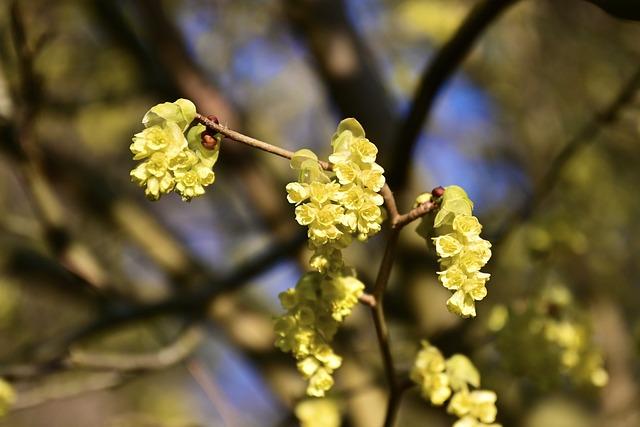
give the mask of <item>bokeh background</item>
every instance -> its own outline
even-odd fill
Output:
[[[426,72],[470,12],[492,1],[464,0],[25,0],[0,3],[0,374],[17,389],[17,399],[0,425],[7,427],[240,427],[297,425],[291,411],[305,390],[292,359],[273,347],[272,317],[279,312],[277,293],[295,284],[307,259],[303,233],[285,199],[284,185],[294,178],[286,161],[225,140],[216,169],[217,180],[204,197],[185,204],[172,195],[152,204],[129,180],[131,135],[141,129],[140,118],[151,105],[184,97],[193,100],[202,114],[215,114],[229,127],[291,150],[309,147],[326,157],[331,135],[341,117],[357,117],[375,143],[403,212],[410,208],[416,195],[439,185],[459,184],[467,190],[494,248],[488,297],[480,303],[478,318],[464,321],[446,311],[447,291],[436,282],[436,256],[410,226],[403,232],[386,304],[396,365],[407,372],[421,339],[429,339],[447,354],[466,353],[481,370],[483,386],[498,392],[499,419],[505,426],[550,427],[639,426],[640,276],[640,154],[639,145],[640,27],[638,10],[622,1],[598,2],[541,0],[503,1],[460,65],[444,72],[414,125],[405,120],[417,106],[412,100]],[[336,346],[345,359],[332,395],[340,403],[344,426],[378,426],[384,415],[386,388],[373,327],[367,307],[359,306],[338,335]],[[583,328],[568,338],[602,356],[609,379],[603,388],[563,367],[557,344],[539,337],[529,316],[570,321]],[[397,426],[449,426],[455,420],[442,408],[433,408],[413,389],[403,401]],[[372,285],[385,237],[380,236],[348,250],[348,258],[368,287]],[[546,301],[550,292],[563,301]]]

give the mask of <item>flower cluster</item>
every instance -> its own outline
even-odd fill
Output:
[[[476,315],[475,302],[483,299],[488,294],[485,285],[491,275],[480,271],[491,257],[490,242],[480,237],[482,227],[477,218],[472,215],[473,204],[461,187],[451,186],[446,188],[440,202],[440,209],[435,218],[434,227],[439,235],[433,239],[436,251],[440,258],[440,264],[442,271],[438,271],[438,277],[443,286],[455,292],[447,302],[447,306],[450,311],[463,317],[472,317]]]
[[[323,396],[333,385],[332,372],[341,366],[342,360],[340,356],[336,355],[330,345],[331,341],[336,333],[340,322],[350,313],[364,289],[364,285],[352,275],[351,271],[346,267],[332,253],[330,264],[325,264],[324,272],[314,271],[305,273],[294,288],[290,288],[279,295],[280,301],[286,312],[276,319],[275,328],[277,337],[276,344],[282,351],[291,352],[298,361],[297,368],[309,382],[306,394],[313,396]]]
[[[295,414],[299,421],[301,427],[339,427],[341,421],[340,410],[336,402],[330,399],[321,398],[319,399],[311,399],[305,400],[297,404],[295,408]]]
[[[132,179],[145,189],[145,195],[151,200],[158,200],[161,196],[175,190],[186,202],[205,193],[203,188],[215,182],[215,175],[212,168],[218,159],[219,143],[212,150],[202,146],[201,137],[206,128],[200,124],[191,125],[196,115],[196,108],[190,100],[180,99],[172,103],[164,103],[156,105],[147,112],[142,121],[146,129],[134,135],[130,148],[134,160],[143,160],[131,172]]]
[[[346,246],[354,235],[363,240],[380,231],[383,218],[381,207],[384,199],[378,193],[385,184],[382,167],[375,162],[377,153],[377,147],[367,139],[361,125],[354,119],[346,119],[341,122],[332,138],[333,153],[328,157],[334,174],[322,170],[316,155],[309,150],[301,150],[296,153],[291,162],[292,167],[299,171],[299,180],[287,185],[288,201],[296,205],[296,219],[299,224],[307,226],[309,239],[316,246],[331,244]]]
[[[477,389],[480,385],[480,375],[470,360],[461,354],[457,354],[445,359],[440,351],[426,341],[422,341],[422,348],[418,354],[410,374],[410,379],[420,386],[423,397],[434,405],[439,406],[443,405],[446,400],[450,398],[447,411],[461,418],[452,427],[500,427],[494,423],[497,414],[496,403],[497,397],[493,391],[485,390],[471,390],[470,385]]]
[[[502,306],[494,308],[491,318],[496,317],[495,313],[505,312],[499,315],[503,320],[492,328],[498,333],[498,344],[512,368],[535,380],[541,386],[545,387],[556,381],[561,375],[548,375],[554,372],[562,374],[578,384],[587,384],[599,387],[606,385],[608,381],[608,374],[604,367],[604,361],[600,351],[593,342],[590,324],[587,314],[576,305],[569,290],[560,284],[553,284],[543,288],[539,296],[524,306],[515,304],[510,310]],[[515,347],[520,348],[525,357],[510,358],[511,354],[509,350]]]
[[[375,163],[377,148],[365,136],[364,130],[355,119],[347,119],[342,121],[332,139],[333,154],[329,157],[332,173],[324,170],[317,157],[312,151],[305,149],[296,152],[291,161],[292,168],[298,171],[298,181],[287,184],[287,201],[296,205],[295,213],[297,222],[308,227],[309,247],[314,251],[310,261],[312,271],[304,274],[296,286],[280,294],[280,301],[286,312],[277,318],[275,326],[277,337],[276,345],[285,352],[291,352],[298,361],[298,369],[309,382],[306,394],[313,396],[323,396],[333,385],[332,372],[341,365],[341,358],[335,354],[330,345],[340,323],[349,314],[364,290],[364,285],[355,276],[354,270],[343,263],[341,250],[348,246],[354,236],[363,241],[380,230],[383,217],[381,207],[383,200],[378,193],[384,184],[383,169]]]

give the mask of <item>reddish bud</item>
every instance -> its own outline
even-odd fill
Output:
[[[216,147],[218,143],[218,139],[213,136],[206,131],[202,133],[201,138],[201,142],[203,146],[207,149],[212,150]]]
[[[217,116],[213,115],[207,115],[206,117],[210,120],[214,122],[215,124],[219,124],[219,118],[218,120]]]
[[[432,194],[434,198],[439,198],[443,196],[445,191],[445,190],[443,187],[439,186],[432,190]]]

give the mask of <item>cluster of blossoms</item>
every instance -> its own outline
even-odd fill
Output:
[[[332,138],[333,153],[328,157],[334,173],[330,174],[322,169],[315,154],[309,150],[299,150],[292,160],[292,167],[299,171],[299,181],[287,184],[288,200],[296,205],[295,213],[298,223],[308,227],[308,235],[311,242],[316,246],[331,244],[346,246],[354,235],[363,240],[380,231],[383,218],[381,207],[384,199],[378,193],[385,184],[382,167],[375,162],[377,153],[377,147],[367,139],[361,125],[354,119],[346,119],[341,122]]]
[[[480,385],[480,375],[470,360],[464,356],[457,353],[446,360],[438,349],[423,340],[422,348],[418,354],[409,377],[420,387],[422,396],[436,406],[441,406],[450,398],[447,411],[461,418],[452,427],[500,427],[494,423],[497,413],[496,402],[497,398],[495,392],[487,390],[471,390],[470,385],[477,389]]]
[[[190,100],[179,99],[172,103],[164,103],[156,105],[147,112],[142,121],[146,129],[134,135],[130,149],[133,154],[133,159],[143,161],[131,171],[132,180],[145,189],[145,195],[151,200],[158,200],[161,196],[175,190],[186,202],[205,193],[203,188],[215,182],[215,175],[212,169],[218,158],[220,143],[212,149],[205,148],[201,142],[201,137],[206,128],[200,124],[192,124],[196,114],[196,108]]]
[[[530,377],[543,387],[548,386],[557,381],[560,375],[549,375],[558,372],[567,377],[577,384],[586,384],[598,387],[606,386],[608,379],[608,374],[604,367],[604,360],[602,354],[593,341],[589,318],[577,305],[568,289],[558,283],[543,288],[541,294],[527,305],[516,305],[510,310],[502,306],[495,307],[490,318],[501,317],[499,324],[490,325],[498,334],[498,344],[513,369]],[[526,356],[514,358],[510,349],[519,347]]]
[[[491,275],[480,271],[491,257],[490,242],[480,237],[482,227],[477,218],[472,215],[473,204],[463,189],[457,186],[450,186],[445,189],[440,201],[440,208],[433,225],[438,235],[433,239],[442,270],[438,272],[438,277],[443,286],[455,292],[447,302],[447,306],[450,311],[463,317],[472,317],[476,316],[475,302],[483,299],[488,294],[485,285]]]
[[[339,427],[341,422],[340,410],[337,403],[334,400],[323,398],[305,400],[297,404],[295,408],[295,414],[300,422],[300,427]]]
[[[323,272],[313,271],[304,274],[294,288],[290,288],[279,295],[280,302],[286,312],[276,319],[275,330],[277,336],[276,346],[285,352],[291,352],[298,362],[297,368],[308,382],[307,394],[311,396],[323,396],[333,385],[332,372],[341,366],[342,360],[333,350],[330,344],[337,331],[339,324],[351,311],[364,289],[364,285],[353,276],[353,272],[340,262],[332,260],[329,268]]]
[[[311,271],[304,274],[296,286],[280,294],[281,305],[287,311],[276,320],[277,347],[286,352],[291,352],[298,361],[298,369],[309,382],[306,394],[313,396],[323,396],[333,385],[332,372],[341,365],[341,358],[335,354],[330,345],[340,323],[349,314],[364,290],[364,285],[355,276],[355,272],[343,262],[341,250],[348,246],[354,235],[361,241],[378,232],[383,218],[380,206],[384,201],[378,193],[384,184],[383,169],[375,163],[377,148],[364,137],[364,131],[356,119],[347,119],[342,121],[332,139],[333,154],[329,157],[334,174],[324,171],[315,154],[309,150],[300,150],[292,157],[291,166],[299,172],[299,180],[287,185],[288,201],[296,205],[295,213],[297,222],[308,227],[309,244],[313,252],[310,262]]]

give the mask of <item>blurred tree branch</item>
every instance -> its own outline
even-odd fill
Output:
[[[355,117],[361,122],[370,138],[383,148],[383,160],[393,148],[389,144],[391,139],[392,125],[395,121],[395,114],[393,102],[378,71],[375,59],[349,20],[343,0],[284,0],[283,4],[288,18],[296,32],[306,43],[313,57],[316,67],[329,96],[333,101],[342,117]]]
[[[586,0],[609,14],[618,18],[632,20],[640,20],[640,4],[632,0]]]
[[[413,98],[409,112],[402,121],[393,142],[393,156],[388,169],[388,180],[391,186],[398,191],[405,188],[409,175],[412,156],[414,147],[422,130],[429,121],[437,97],[443,88],[472,49],[477,40],[490,25],[510,6],[518,0],[482,0],[475,5],[450,39],[437,52],[424,71]]]
[[[551,162],[545,174],[535,188],[531,196],[503,222],[492,239],[494,247],[499,247],[518,226],[532,217],[539,209],[548,196],[552,193],[554,188],[558,185],[565,167],[582,149],[594,142],[604,127],[610,125],[616,121],[620,112],[632,102],[640,87],[640,66],[631,75],[619,90],[609,105],[596,114],[565,144],[561,150]]]
[[[3,128],[2,133],[10,136],[5,142],[7,151],[14,159],[17,165],[18,175],[26,187],[26,195],[43,227],[43,238],[52,253],[65,268],[77,279],[116,300],[120,298],[114,288],[108,284],[107,276],[100,264],[84,245],[76,239],[66,221],[68,217],[62,204],[46,179],[43,171],[42,153],[35,143],[33,133],[33,122],[39,113],[42,99],[40,78],[33,69],[34,57],[37,52],[28,45],[22,15],[17,1],[10,5],[10,18],[12,41],[20,71],[20,78],[17,83],[19,88],[15,91],[16,101],[16,110],[13,122],[0,123]]]

